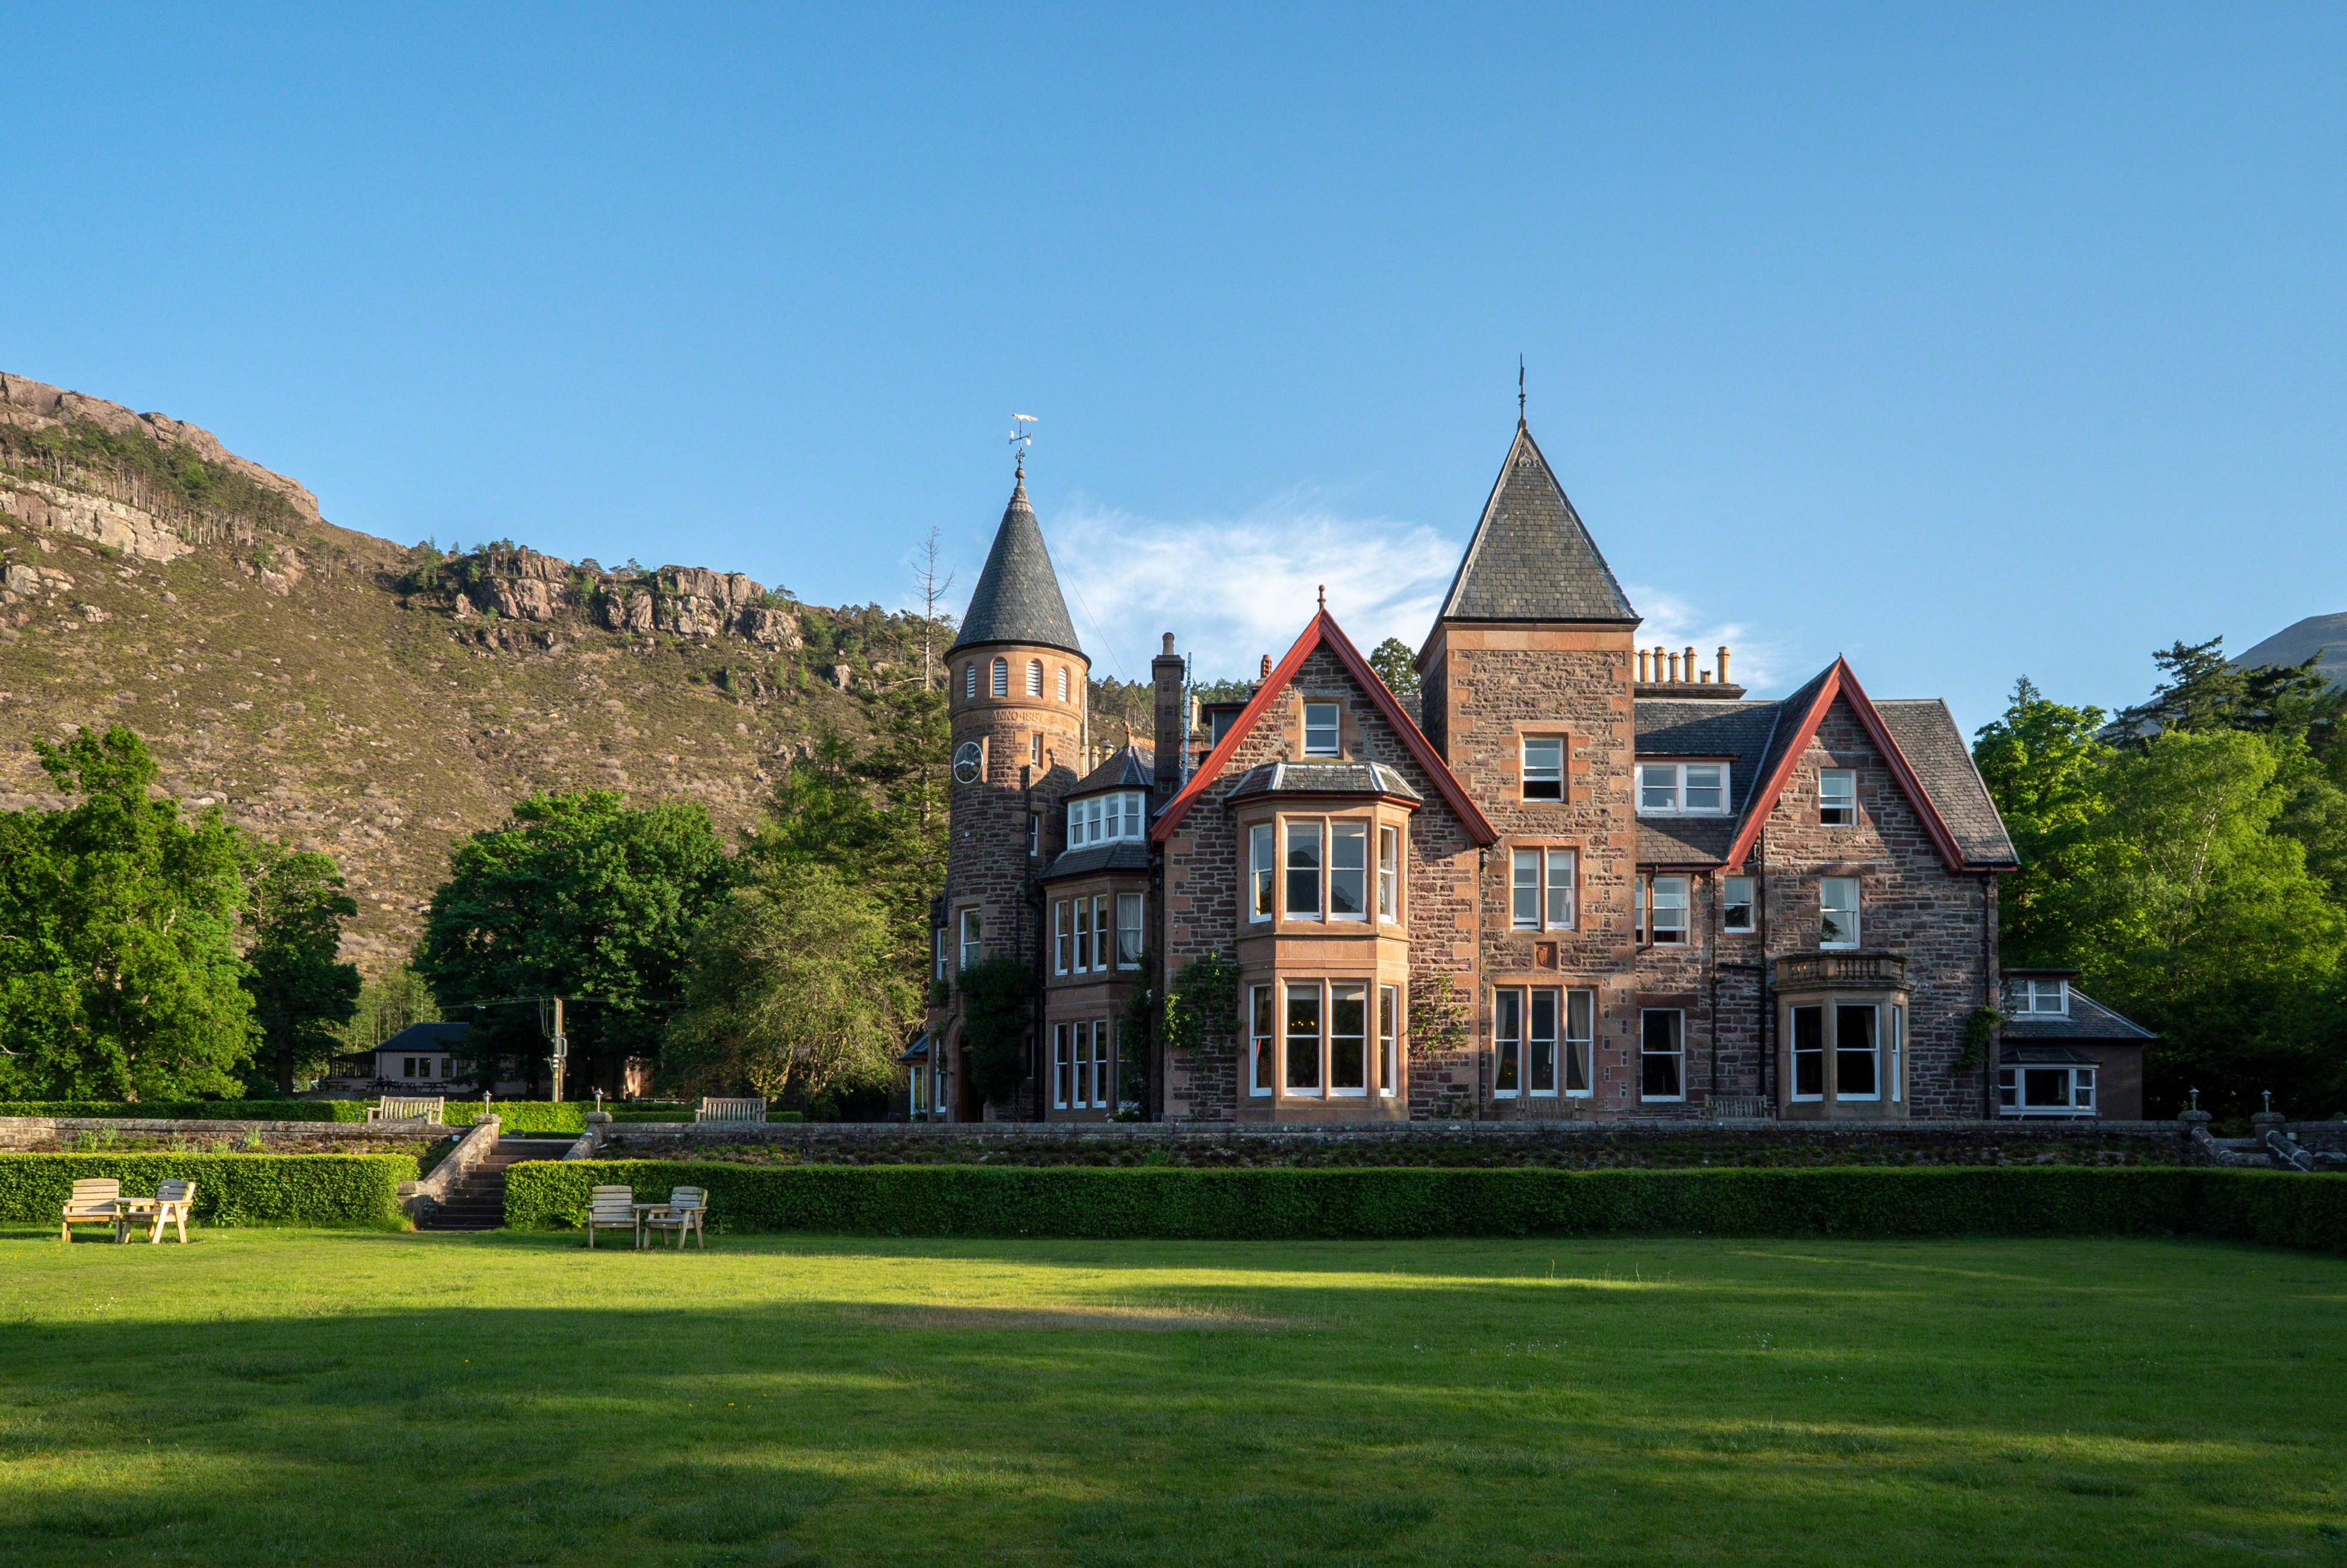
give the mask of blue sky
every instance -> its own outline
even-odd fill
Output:
[[[1100,8],[128,7],[18,3],[0,13],[10,79],[0,368],[190,420],[315,489],[333,520],[404,540],[509,537],[557,554],[737,569],[818,601],[907,601],[911,547],[936,526],[969,589],[1008,488],[1008,415],[1040,415],[1030,484],[1099,671],[1140,677],[1160,630],[1176,630],[1205,674],[1242,673],[1300,629],[1318,583],[1358,641],[1419,636],[1506,448],[1522,353],[1534,431],[1657,641],[1737,647],[1741,678],[1775,692],[1844,651],[1877,695],[1945,694],[1968,729],[1993,715],[2017,673],[2072,701],[2130,701],[2149,686],[2151,647],[2221,633],[2238,650],[2303,615],[2347,610],[2347,7]]]

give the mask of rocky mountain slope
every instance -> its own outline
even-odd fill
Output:
[[[2347,612],[2307,617],[2240,653],[2234,661],[2240,666],[2252,669],[2265,665],[2296,665],[2315,658],[2317,670],[2334,687],[2347,684]]]
[[[617,788],[637,796],[702,799],[723,831],[748,822],[778,771],[824,727],[861,733],[869,694],[886,682],[920,679],[926,624],[914,616],[804,605],[741,576],[687,567],[608,569],[505,546],[451,559],[333,526],[302,486],[231,453],[201,428],[0,374],[0,809],[56,803],[29,742],[118,720],[142,733],[158,757],[165,788],[254,830],[334,855],[361,906],[345,954],[372,973],[406,955],[455,836],[497,822],[513,798],[535,789]]]

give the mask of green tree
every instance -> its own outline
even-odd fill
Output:
[[[1370,666],[1396,695],[1405,697],[1415,696],[1419,692],[1419,677],[1414,652],[1398,638],[1388,637],[1368,656]]]
[[[343,922],[358,913],[332,857],[260,840],[254,845],[243,918],[251,938],[245,981],[262,1038],[261,1056],[281,1095],[291,1097],[297,1077],[320,1071],[342,1045],[343,1026],[354,1017],[361,984],[357,968],[338,959]]]
[[[170,799],[149,799],[156,765],[138,735],[118,724],[98,734],[85,727],[60,747],[36,742],[41,765],[60,788],[80,798],[57,810],[0,813],[0,1087],[23,1097],[143,1100],[236,1095],[242,1091],[235,1071],[251,1054],[257,1035],[236,943],[244,859],[239,835],[214,811],[189,822]]]
[[[555,995],[578,999],[566,1022],[575,1056],[651,1054],[682,999],[687,956],[697,927],[722,901],[734,873],[702,806],[671,801],[635,809],[612,791],[533,794],[515,803],[507,824],[469,835],[452,848],[450,878],[436,892],[414,962],[444,1013],[468,1017],[483,1038],[484,1054],[534,1058],[543,1053],[541,1019],[530,1002]]]
[[[2000,894],[2001,946],[2008,965],[2070,963],[2083,938],[2078,895],[2113,858],[2116,848],[2101,829],[2109,808],[2103,775],[2115,753],[2096,737],[2106,720],[2102,710],[2053,703],[2024,676],[2017,682],[2004,716],[1976,732],[1973,755],[2014,841],[2022,868],[2004,880]]]
[[[426,983],[410,966],[400,963],[362,985],[354,1016],[343,1029],[340,1049],[345,1052],[371,1051],[414,1022],[438,1021],[441,1014]]]
[[[760,869],[731,893],[702,926],[694,945],[685,1007],[671,1022],[661,1058],[662,1080],[685,1092],[730,1092],[744,1087],[769,1099],[796,1101],[890,1082],[904,1020],[919,1012],[919,993],[888,955],[888,915],[879,901],[825,865],[802,863]]]

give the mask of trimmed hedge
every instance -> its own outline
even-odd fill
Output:
[[[500,1120],[500,1135],[518,1135],[532,1133],[561,1133],[575,1137],[585,1132],[584,1114],[592,1108],[592,1102],[566,1102],[561,1103],[516,1100],[497,1100],[487,1108]],[[444,1122],[450,1126],[469,1126],[478,1120],[483,1109],[478,1101],[451,1102],[444,1109]]]
[[[116,1177],[126,1194],[150,1195],[164,1178],[185,1178],[197,1183],[195,1215],[200,1220],[397,1228],[405,1224],[396,1192],[401,1182],[417,1179],[418,1161],[411,1154],[344,1155],[28,1153],[0,1153],[0,1223],[56,1225],[76,1179]]]
[[[1415,1168],[1206,1170],[1058,1167],[737,1165],[713,1161],[525,1162],[507,1171],[506,1223],[520,1229],[579,1225],[593,1184],[623,1183],[656,1194],[678,1184],[708,1188],[712,1215],[729,1228],[939,1235],[1261,1239],[1678,1233],[1877,1237],[2184,1234],[2347,1253],[2347,1178],[2205,1168],[1856,1168],[1562,1171],[1532,1168],[1457,1170]]]
[[[230,1100],[226,1101],[138,1102],[0,1102],[0,1116],[74,1119],[135,1119],[357,1122],[364,1120],[364,1105],[361,1102],[322,1100],[292,1101]]]

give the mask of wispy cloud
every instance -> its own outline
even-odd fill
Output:
[[[1325,584],[1330,611],[1365,653],[1390,635],[1416,649],[1430,629],[1464,544],[1421,526],[1347,515],[1310,496],[1289,495],[1240,517],[1169,520],[1111,509],[1072,507],[1046,522],[1053,557],[1096,673],[1143,681],[1162,632],[1174,631],[1201,680],[1252,676],[1264,654],[1281,655],[1311,619]]]

